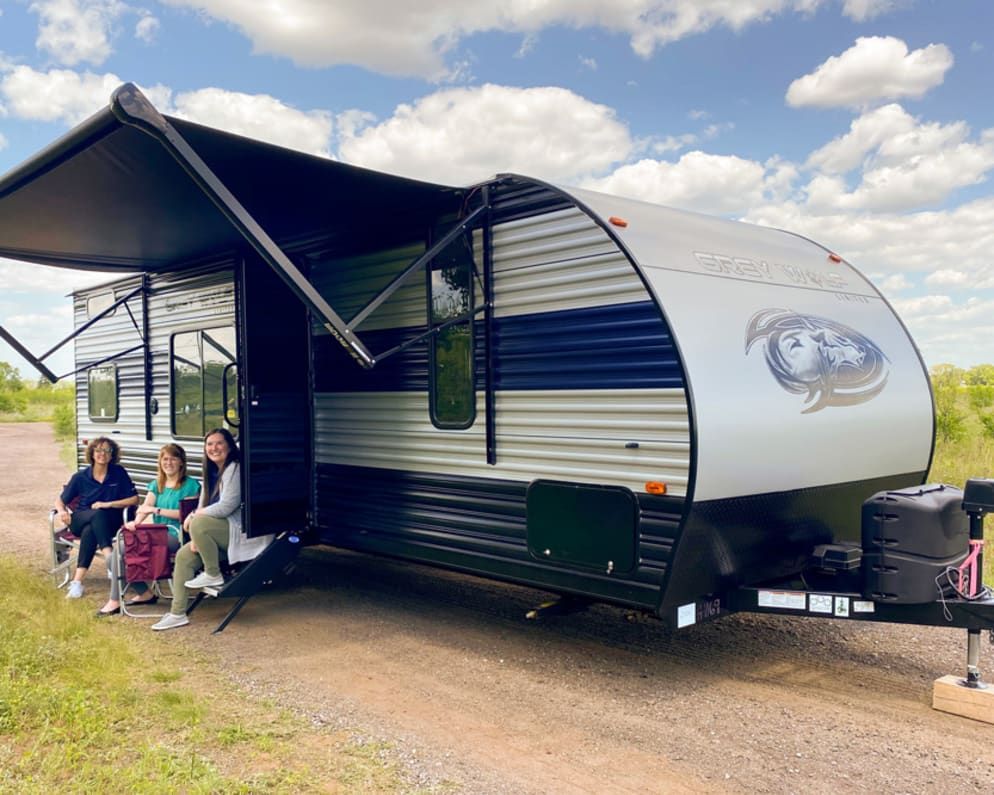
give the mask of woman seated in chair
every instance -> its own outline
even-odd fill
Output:
[[[120,464],[120,446],[112,439],[101,436],[92,440],[85,449],[84,458],[88,466],[74,474],[56,500],[56,511],[61,521],[80,539],[76,571],[67,591],[67,598],[81,598],[84,590],[82,581],[98,549],[106,556],[110,553],[113,539],[122,523],[122,509],[137,504],[139,500],[134,484],[126,471]],[[75,501],[76,505],[71,511],[67,506]]]
[[[159,450],[157,477],[149,483],[144,501],[138,508],[135,519],[124,526],[132,530],[138,525],[152,523],[165,524],[169,526],[168,546],[170,553],[174,553],[181,547],[180,503],[183,498],[196,496],[200,488],[199,481],[187,475],[187,460],[185,450],[177,444],[168,443]],[[111,586],[109,599],[96,615],[101,617],[120,613],[120,578],[123,550],[115,550],[107,559],[107,566],[111,573]],[[127,606],[156,603],[159,598],[142,582],[134,582],[132,586],[137,595],[127,602]]]
[[[172,584],[173,598],[170,610],[152,629],[165,630],[187,625],[188,589],[223,586],[224,581],[220,568],[220,553],[225,550],[229,564],[253,559],[273,540],[273,535],[248,538],[242,532],[242,504],[239,459],[239,451],[229,430],[217,428],[205,435],[204,487],[201,492],[199,507],[186,518],[184,525],[192,540],[181,547],[176,556]],[[198,575],[194,576],[202,566],[204,570]]]

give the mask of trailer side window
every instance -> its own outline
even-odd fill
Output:
[[[441,428],[468,428],[475,420],[475,400],[472,311],[473,307],[473,270],[472,255],[465,239],[459,238],[433,260],[428,270],[428,281],[431,328],[443,327],[432,336],[429,347],[430,389],[430,410],[432,422]]]
[[[233,326],[221,327],[177,333],[173,336],[171,347],[171,396],[173,435],[178,436],[202,437],[211,428],[238,425],[237,379],[235,353],[235,332]]]
[[[92,319],[96,317],[113,305],[116,299],[115,294],[111,291],[98,293],[89,296],[86,300],[86,307],[87,319]]]
[[[93,367],[88,370],[88,412],[90,420],[108,422],[115,422],[118,418],[118,387],[117,368],[113,366]]]

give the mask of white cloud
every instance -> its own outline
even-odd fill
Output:
[[[876,278],[872,275],[869,275],[883,293],[889,295],[896,293],[908,291],[914,287],[913,283],[908,280],[905,274],[899,273],[890,275],[880,278]]]
[[[422,98],[415,103],[399,105],[391,118],[379,124],[357,125],[355,113],[346,116],[347,123],[340,122],[338,154],[344,161],[393,173],[450,184],[468,184],[492,175],[497,171],[520,172],[551,180],[577,179],[579,175],[601,172],[628,157],[634,148],[627,128],[616,119],[612,109],[587,100],[566,89],[551,87],[521,89],[487,84],[477,88],[448,89]]]
[[[892,305],[904,321],[918,344],[928,367],[943,363],[955,363],[965,367],[994,362],[994,303],[994,299],[973,297],[963,301],[957,301],[946,295],[933,295],[923,297],[893,301]]]
[[[583,185],[592,189],[665,205],[720,214],[742,213],[750,206],[763,203],[767,172],[762,164],[737,157],[708,154],[700,151],[685,153],[676,163],[646,159],[619,168],[608,177],[588,180]]]
[[[149,43],[154,42],[160,26],[159,20],[155,17],[148,14],[143,14],[135,26],[135,37],[142,41]]]
[[[989,289],[994,290],[994,263],[981,266],[969,271],[947,268],[943,268],[935,271],[925,278],[925,283],[931,287],[943,287],[978,290]]]
[[[855,214],[844,212],[817,214],[798,204],[786,203],[756,208],[743,216],[747,221],[791,230],[831,247],[865,273],[929,273],[944,269],[969,273],[972,288],[991,288],[991,253],[994,249],[994,196],[963,204],[951,210],[908,213]]]
[[[170,107],[163,109],[177,116],[242,135],[314,154],[328,156],[333,124],[332,115],[325,111],[300,111],[268,95],[251,95],[214,88],[205,88],[196,91],[177,94]]]
[[[854,45],[839,56],[833,56],[816,68],[814,72],[797,79],[791,83],[786,95],[787,104],[794,107],[808,106],[819,107],[861,107],[880,99],[919,98],[932,88],[942,83],[945,73],[953,66],[953,56],[944,44],[932,44],[910,53],[902,40],[892,37],[860,37]]]
[[[805,166],[818,171],[807,186],[808,202],[813,211],[823,212],[835,209],[890,211],[939,205],[956,189],[982,182],[994,167],[994,130],[985,131],[977,140],[969,140],[969,128],[962,121],[949,124],[924,123],[913,117],[898,105],[892,104],[868,112],[853,121],[848,133],[833,140],[810,155]],[[841,175],[862,167],[860,183],[850,191]]]
[[[251,95],[214,88],[208,88],[174,95],[169,88],[158,85],[141,89],[160,111],[210,126],[318,155],[328,155],[333,125],[332,115],[325,111],[299,111],[268,95]],[[36,71],[26,66],[15,66],[0,78],[0,93],[13,115],[22,119],[63,123],[69,126],[75,125],[107,105],[113,92],[124,82],[113,73],[98,75],[89,72],[79,73],[69,70]]]
[[[0,151],[8,147],[9,142],[7,138],[0,132]],[[0,115],[4,115],[1,112]]]
[[[550,25],[578,28],[598,27],[628,36],[634,52],[648,59],[659,47],[718,26],[738,31],[784,13],[810,14],[830,0],[627,0],[623,3],[605,3],[600,0],[545,0],[539,3],[516,0],[421,0],[415,4],[389,0],[281,0],[279,14],[274,14],[270,3],[250,3],[243,0],[163,0],[171,5],[198,10],[206,17],[227,22],[252,41],[255,52],[283,57],[305,67],[322,67],[345,63],[354,64],[388,75],[416,76],[436,80],[449,79],[452,69],[446,62],[462,42],[478,32],[497,31],[522,35],[521,58],[536,46],[539,32]],[[842,13],[858,21],[880,13],[890,5],[884,0],[846,0]]]
[[[76,289],[101,283],[113,278],[110,273],[68,269],[20,262],[0,257],[0,281],[4,286],[3,297],[5,301],[13,300],[18,294],[49,294],[53,296],[64,296]]]
[[[843,7],[844,14],[858,22],[866,21],[881,15],[889,11],[898,4],[898,0],[844,0]]]
[[[120,16],[127,10],[127,6],[119,0],[37,0],[28,7],[39,16],[39,29],[36,45],[40,51],[46,52],[55,63],[71,66],[86,62],[95,65],[101,64],[111,53],[111,42],[113,27]]]
[[[123,81],[112,73],[98,74],[57,69],[46,72],[39,72],[27,66],[13,66],[0,79],[0,93],[12,115],[22,119],[50,122],[62,122],[69,126],[77,124],[108,104],[111,94]]]

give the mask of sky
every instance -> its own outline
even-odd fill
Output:
[[[126,81],[136,83],[163,113],[365,167],[451,185],[469,185],[506,171],[800,233],[839,253],[873,281],[902,318],[928,366],[994,364],[994,153],[994,2],[987,0],[330,0],[0,0],[0,175],[19,165],[108,103],[113,90]],[[72,330],[70,291],[108,277],[0,259],[0,324],[36,354],[45,353]],[[33,381],[35,370],[0,340],[0,357]],[[71,371],[71,345],[45,360],[60,375]]]

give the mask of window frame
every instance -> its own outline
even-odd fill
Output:
[[[439,429],[463,430],[473,426],[477,415],[476,400],[475,314],[475,263],[467,235],[458,236],[425,266],[426,281],[427,321],[430,334],[428,344],[429,415],[433,425]],[[439,409],[443,386],[440,371],[445,359],[438,354],[443,343],[454,339],[465,329],[467,352],[466,377],[460,386],[467,411],[465,417],[451,418],[443,416]],[[461,271],[459,281],[464,281],[462,303],[454,307],[443,316],[437,314],[436,289],[437,281],[433,277],[447,268],[458,267]],[[452,293],[452,282],[448,280],[448,294]]]
[[[227,402],[233,396],[238,411],[238,363],[234,353],[237,340],[235,324],[230,322],[215,326],[181,329],[173,332],[170,336],[169,348],[170,408],[170,431],[174,438],[187,439],[201,439],[207,431],[215,427],[238,428],[238,422],[233,420]],[[177,359],[194,368],[199,389],[199,431],[189,427],[179,427],[176,420],[179,416],[177,390],[182,378],[177,372]],[[219,388],[214,392],[208,392],[207,386],[208,380],[209,360],[204,357],[205,345],[209,345],[215,350],[232,356],[221,367],[218,382]],[[197,362],[193,361],[184,356],[177,356],[176,348],[178,340],[182,343],[184,337],[192,337],[196,347]],[[220,330],[230,332],[231,351],[224,351],[211,333]],[[209,410],[216,401],[220,401],[220,411],[212,414]],[[234,379],[234,389],[229,384],[229,379]]]
[[[87,411],[88,417],[91,421],[101,423],[115,423],[119,420],[120,408],[120,398],[118,369],[115,364],[90,367],[87,371]],[[113,410],[112,415],[94,414],[94,395],[103,391],[102,389],[94,389],[94,376],[102,372],[109,372],[113,375],[109,380],[112,384],[113,401],[111,406]]]

